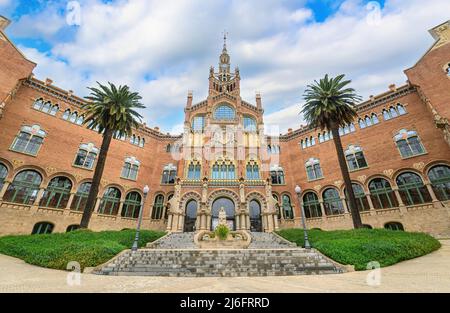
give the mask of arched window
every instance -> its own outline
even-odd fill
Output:
[[[348,167],[350,171],[353,171],[365,168],[367,167],[367,163],[365,158],[361,147],[359,146],[350,145],[345,152],[345,154],[347,162]]]
[[[75,123],[78,125],[82,125],[84,121],[84,117],[85,119],[84,115],[80,115],[77,119]]]
[[[189,163],[188,169],[188,173],[187,178],[190,180],[200,180],[201,178],[201,165],[199,161],[195,160]]]
[[[33,204],[39,191],[39,189],[42,179],[41,175],[37,172],[32,170],[26,170],[17,174],[11,184],[8,188],[4,196],[4,201],[30,205]]]
[[[40,234],[51,234],[54,228],[54,224],[47,222],[39,222],[34,225],[31,235]]]
[[[6,166],[4,164],[0,163],[0,190],[1,190],[4,184],[6,178],[8,174],[8,170]]]
[[[69,122],[74,123],[76,122],[78,117],[78,113],[77,112],[73,112],[70,116],[69,118]]]
[[[37,125],[31,126],[23,126],[18,134],[15,139],[11,147],[11,150],[35,156],[38,152],[42,144],[44,139],[46,136],[46,132]]]
[[[310,158],[305,164],[308,180],[316,180],[324,177],[323,176],[323,175],[319,159],[314,158]]]
[[[342,201],[341,200],[339,194],[337,190],[333,188],[327,188],[323,193],[323,198],[325,211],[326,215],[335,215],[344,214],[345,212]]]
[[[319,143],[323,143],[325,141],[324,138],[323,134],[321,133],[320,132],[318,136],[319,142]]]
[[[258,180],[260,179],[259,166],[257,162],[253,160],[251,160],[247,163],[246,170],[246,179],[249,180]]]
[[[365,122],[368,127],[371,126],[372,126],[372,121],[370,117],[366,115],[365,118]]]
[[[391,106],[389,109],[389,113],[392,119],[393,118],[394,118],[398,116],[398,113],[395,108]]]
[[[44,102],[42,98],[35,100],[35,102],[33,104],[33,108],[37,110],[41,110],[44,104]]]
[[[80,227],[80,225],[76,224],[72,224],[74,225],[70,225],[66,228],[66,232],[71,232],[79,229]]]
[[[59,110],[59,106],[57,105],[53,105],[55,106],[52,106],[50,113],[50,115],[55,116]]]
[[[403,115],[407,113],[403,105],[399,103],[398,105],[397,103],[396,109],[397,107],[397,111],[399,115]]]
[[[404,228],[402,224],[398,222],[388,222],[390,223],[386,223],[384,226],[385,229],[397,231],[404,231]]]
[[[154,219],[158,220],[162,218],[162,216],[164,205],[164,196],[161,194],[160,194],[156,196],[155,199],[152,212],[152,219]]]
[[[253,117],[249,116],[244,116],[243,120],[244,124],[244,130],[248,132],[256,132],[257,128],[257,124],[255,119]]]
[[[220,158],[213,164],[212,169],[211,177],[215,180],[232,180],[236,179],[235,166],[233,162],[229,159],[225,158],[226,159]]]
[[[375,209],[385,209],[399,206],[393,190],[392,189],[390,183],[386,180],[382,178],[377,178],[372,180],[369,184],[369,189],[372,201]]]
[[[125,160],[123,168],[122,167],[121,177],[126,179],[135,180],[137,179],[138,171],[139,171],[140,163],[135,157],[127,157]]]
[[[57,208],[61,209],[66,207],[70,196],[70,192],[72,188],[72,184],[70,180],[66,177],[60,176],[62,177],[55,177],[49,182],[48,186],[43,195],[40,202],[40,206],[44,207]]]
[[[428,173],[428,176],[431,182],[432,186],[437,198],[441,201],[445,201],[450,200],[450,167],[445,165],[437,165],[430,169]],[[0,179],[1,181],[1,176]]]
[[[366,126],[366,122],[365,120],[360,118],[358,122],[360,128],[362,129],[366,128],[367,124]]]
[[[165,166],[163,170],[162,180],[162,184],[174,184],[176,179],[177,172],[177,168],[173,164],[169,164]]]
[[[71,117],[71,111],[70,109],[66,109],[62,117],[63,120],[68,120],[69,118],[70,115]]]
[[[294,215],[290,197],[288,197],[290,196],[285,194],[282,196],[282,200],[283,214],[285,219],[294,219]]]
[[[414,173],[410,172],[406,172],[398,176],[396,181],[399,188],[399,192],[403,201],[407,205],[421,204],[431,202],[431,197],[420,176]]]
[[[122,217],[133,218],[137,218],[139,217],[139,213],[141,206],[141,195],[137,192],[132,192],[128,193],[125,199],[121,214]]]
[[[45,113],[49,113],[51,109],[52,106],[50,101],[46,101],[48,102],[45,102],[41,110],[41,111]]]
[[[145,145],[145,139],[142,137],[139,144],[139,147],[144,147]]]
[[[383,119],[386,121],[391,119],[391,117],[389,113],[386,109],[383,109],[382,111]]]
[[[358,184],[352,183],[352,187],[356,201],[357,207],[357,209],[361,212],[370,210],[370,207],[366,196],[364,190],[362,186]],[[348,199],[349,199],[346,189],[345,191],[346,199],[348,207],[350,207]]]
[[[121,193],[117,188],[113,187],[109,187],[105,192],[101,201],[100,206],[98,212],[99,214],[112,215],[117,215],[120,204]]]
[[[80,185],[75,195],[71,205],[71,210],[78,211],[84,211],[91,186],[91,182],[87,182]]]
[[[93,143],[89,143],[85,144],[81,144],[78,151],[74,161],[74,166],[77,166],[82,167],[88,169],[92,169],[96,158],[99,152],[99,149],[95,147]]]
[[[230,106],[225,104],[221,104],[215,109],[214,114],[214,119],[217,120],[234,120],[235,118],[235,110]]]
[[[425,150],[418,135],[416,131],[409,131],[405,129],[401,129],[398,133],[394,138],[394,139],[402,157],[402,158],[406,158],[426,153]]]
[[[275,165],[270,168],[270,172],[271,180],[272,184],[277,185],[281,185],[285,184],[284,173],[284,172],[283,168],[282,168],[277,165]]]
[[[379,120],[377,114],[373,113],[372,114],[371,116],[373,124],[378,124],[379,122]]]
[[[312,192],[307,192],[303,197],[303,204],[306,218],[310,218],[321,217],[322,215],[320,204],[318,198],[316,194]]]
[[[203,115],[197,115],[193,118],[192,123],[192,130],[195,132],[203,132],[205,127],[205,116]]]

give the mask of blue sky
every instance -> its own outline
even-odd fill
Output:
[[[282,133],[289,127],[298,128],[302,122],[298,113],[301,109],[303,90],[307,84],[327,73],[334,75],[344,73],[351,79],[358,92],[365,97],[385,91],[390,83],[403,84],[406,79],[402,71],[413,65],[433,42],[427,30],[447,20],[450,4],[449,0],[428,0],[425,6],[421,0],[390,0],[380,1],[346,0],[264,0],[205,1],[199,0],[112,0],[108,1],[94,0],[66,1],[58,0],[0,0],[0,13],[13,21],[7,30],[9,36],[28,58],[38,63],[35,73],[39,79],[52,78],[59,87],[74,90],[80,96],[86,96],[86,87],[97,81],[110,81],[120,84],[127,84],[141,93],[148,108],[143,111],[146,123],[151,127],[158,126],[166,132],[179,133],[184,117],[183,110],[188,90],[194,90],[194,102],[200,102],[206,97],[209,66],[217,66],[222,43],[222,33],[225,28],[229,34],[229,51],[233,66],[240,66],[242,81],[242,97],[253,104],[256,91],[262,92],[266,123],[279,125]]]

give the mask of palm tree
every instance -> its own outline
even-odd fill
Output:
[[[338,129],[352,123],[357,115],[354,104],[363,98],[356,94],[354,89],[347,87],[352,81],[343,79],[345,75],[340,75],[334,78],[329,78],[328,74],[318,82],[315,79],[314,84],[308,85],[303,96],[306,102],[302,110],[304,118],[312,127],[332,132],[334,142],[344,182],[351,214],[353,220],[354,228],[362,228],[361,218],[358,210],[342,145]]]
[[[128,86],[119,86],[118,88],[113,84],[108,82],[109,86],[103,85],[97,82],[99,88],[87,87],[91,92],[89,96],[85,97],[88,101],[82,108],[87,116],[84,122],[89,129],[95,130],[103,136],[102,143],[90,190],[87,201],[80,224],[80,228],[87,228],[93,211],[98,193],[99,186],[103,173],[107,155],[113,135],[120,137],[124,135],[131,135],[133,128],[137,128],[142,118],[142,116],[133,109],[146,107],[139,102],[143,98],[136,92],[131,92]]]

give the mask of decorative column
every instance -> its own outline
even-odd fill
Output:
[[[96,202],[95,204],[93,213],[98,213],[101,202],[101,197],[97,197]]]
[[[121,200],[119,204],[118,213],[117,211],[117,216],[121,216],[122,208],[123,210],[124,200]]]
[[[428,181],[425,185],[432,199],[432,201],[435,207],[437,208],[441,208],[443,207],[441,202],[437,198],[433,188],[432,189],[432,184],[429,182]]]
[[[376,210],[375,210],[372,199],[370,193],[365,193],[366,198],[368,202],[370,210],[370,215],[372,215],[372,216],[376,214]]]
[[[324,203],[322,199],[319,199],[319,203],[322,215],[322,219],[325,219],[326,217],[325,209],[324,207]]]
[[[37,196],[32,205],[38,206],[40,202],[45,191],[45,188],[41,188],[38,193]]]
[[[75,192],[71,193],[69,198],[65,209],[68,210],[70,210],[75,194]]]
[[[172,230],[173,214],[169,214],[168,216],[168,220],[166,230],[167,232],[171,232]]]
[[[279,230],[280,229],[279,224],[279,222],[277,214],[275,214],[274,216],[273,214],[274,223],[274,227],[275,231]]]
[[[7,190],[11,183],[10,181],[4,181],[4,185],[2,187],[0,191],[0,201],[2,201],[5,193],[6,193]]]
[[[273,216],[272,214],[268,214],[267,218],[268,220],[268,230],[269,232],[273,232],[274,230],[274,223]]]
[[[345,213],[347,214],[350,213],[348,207],[347,203],[345,199],[345,197],[340,197],[340,199],[343,205]]]
[[[402,216],[405,212],[406,214],[406,207],[403,201],[399,192],[399,190],[397,186],[396,186],[392,188],[399,204],[400,215],[401,214]]]
[[[240,230],[240,215],[238,214],[235,216],[235,220],[236,230]]]

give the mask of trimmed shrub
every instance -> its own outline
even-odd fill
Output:
[[[123,250],[130,249],[134,240],[135,230],[93,232],[88,230],[77,230],[67,233],[59,233],[40,235],[7,236],[0,238],[0,253],[22,259],[27,263],[49,268],[65,270],[67,266],[68,262],[75,261],[79,263],[82,270],[86,267],[94,267],[106,262]],[[140,247],[163,236],[166,233],[157,231],[141,230],[139,244]]]
[[[381,267],[389,266],[402,261],[415,258],[427,254],[440,248],[440,244],[438,240],[429,235],[422,233],[413,233],[380,229],[367,229],[328,231],[312,230],[308,231],[309,238],[311,245],[325,255],[342,264],[349,265],[354,265],[356,270],[366,270],[369,262],[375,261],[380,263]],[[278,232],[278,234],[295,243],[299,246],[303,246],[303,229],[286,229]]]

